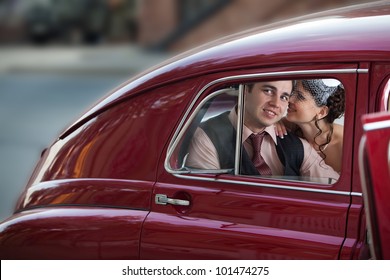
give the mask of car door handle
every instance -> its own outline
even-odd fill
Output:
[[[155,203],[161,205],[167,205],[167,204],[183,206],[189,206],[190,204],[191,203],[187,200],[176,199],[168,198],[167,195],[161,194],[156,194],[155,199]]]

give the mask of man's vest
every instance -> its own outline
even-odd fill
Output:
[[[236,131],[228,118],[229,112],[225,112],[204,122],[200,126],[208,136],[216,148],[219,158],[220,167],[223,169],[229,169],[234,167],[236,135]],[[303,162],[304,154],[303,144],[299,138],[293,134],[289,133],[288,135],[285,135],[283,139],[277,138],[277,143],[276,148],[279,159],[284,166],[284,176],[300,176],[300,168]],[[242,152],[240,174],[247,175],[260,175],[246,151],[243,147]]]

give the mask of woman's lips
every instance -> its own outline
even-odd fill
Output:
[[[288,107],[287,112],[289,113],[293,113],[297,111],[294,109],[294,108]]]

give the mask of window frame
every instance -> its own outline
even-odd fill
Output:
[[[167,172],[177,177],[182,178],[208,181],[225,180],[226,182],[250,185],[256,185],[259,183],[251,182],[247,181],[248,177],[250,181],[254,178],[257,179],[262,178],[269,179],[276,182],[281,182],[284,187],[291,188],[286,185],[292,183],[316,185],[321,188],[321,186],[328,188],[331,187],[339,182],[343,173],[342,170],[339,180],[331,184],[325,184],[321,182],[309,181],[288,180],[278,177],[266,177],[247,176],[238,174],[239,167],[239,163],[235,164],[234,175],[237,177],[231,180],[233,174],[227,174],[233,169],[207,170],[174,169],[169,162],[178,144],[201,106],[204,99],[208,99],[209,96],[215,93],[212,89],[224,84],[244,84],[253,82],[257,80],[276,80],[280,78],[280,80],[292,79],[319,78],[336,79],[343,83],[343,78],[337,76],[351,74],[356,75],[361,73],[365,74],[368,73],[368,69],[359,69],[356,65],[342,64],[332,68],[336,65],[321,69],[312,69],[255,73],[227,76],[215,79],[208,83],[199,90],[188,107],[181,120],[169,144],[164,163],[164,167]],[[238,125],[237,134],[241,137],[242,126]],[[240,149],[236,149],[236,154],[240,153],[241,145],[238,145]],[[270,186],[272,185],[261,183],[262,186]],[[357,93],[351,93],[351,99]],[[295,189],[301,189],[298,187],[292,187]],[[350,191],[344,193],[349,195]],[[210,94],[206,96],[208,90]],[[331,189],[327,191],[333,192]],[[225,179],[226,176],[230,178]]]

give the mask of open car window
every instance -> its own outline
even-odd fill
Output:
[[[170,167],[175,171],[179,173],[215,173],[219,174],[224,173],[232,173],[234,169],[234,164],[224,169],[219,168],[208,165],[206,168],[204,165],[200,166],[194,163],[194,161],[189,160],[190,151],[194,144],[193,142],[194,136],[201,132],[202,123],[203,124],[219,115],[230,111],[238,104],[238,87],[231,87],[219,90],[212,93],[199,104],[183,128],[178,137],[178,141],[175,146],[174,152],[170,158]]]
[[[253,159],[253,151],[248,152],[249,140],[247,136],[248,127],[246,126],[247,118],[245,114],[246,106],[253,106],[245,98],[245,88],[249,83],[235,83],[216,90],[204,97],[196,106],[180,131],[168,154],[166,165],[167,170],[175,174],[230,174],[238,176],[253,176],[271,179],[301,181],[325,184],[332,184],[338,181],[340,172],[333,171],[331,175],[321,176],[310,176],[298,168],[298,172],[284,172],[289,164],[297,159],[289,156],[296,153],[296,145],[286,144],[283,149],[292,149],[291,152],[280,153],[277,146],[282,147],[281,141],[277,137],[273,137],[275,148],[270,155],[278,163],[272,166],[272,170],[282,170],[278,172],[274,172],[270,175],[255,174],[245,171],[245,165],[249,162],[248,157]],[[336,79],[322,79],[331,86],[339,86],[343,88],[342,83]],[[342,114],[333,121],[343,130],[344,114]],[[303,155],[307,150],[308,143],[306,143],[300,152],[303,156],[298,166],[303,166],[302,162],[307,160]],[[322,157],[319,161],[312,163],[321,166],[328,166]],[[312,156],[319,157],[320,153],[310,150]],[[327,143],[323,147],[327,148]]]

